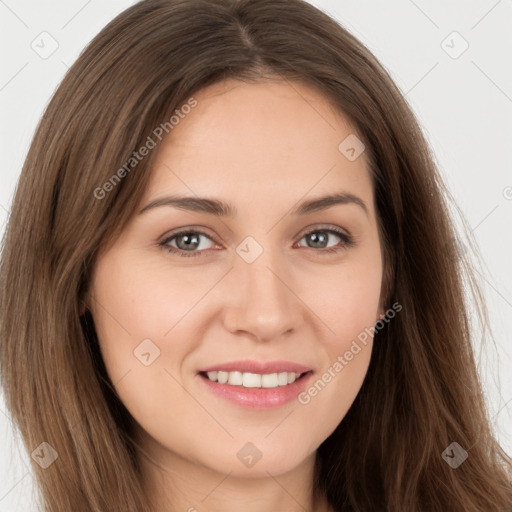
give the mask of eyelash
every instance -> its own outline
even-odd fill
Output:
[[[353,237],[336,228],[317,228],[307,232],[298,241],[313,233],[320,232],[335,234],[342,239],[342,246],[320,249],[316,251],[322,253],[327,253],[331,255],[354,246],[355,242]],[[185,234],[195,234],[204,236],[215,242],[210,236],[200,231],[188,229],[174,233],[159,243],[158,245],[169,252],[169,253],[176,254],[180,257],[194,257],[199,256],[207,250],[195,251],[185,251],[168,245],[171,240]],[[316,248],[305,247],[314,250]]]

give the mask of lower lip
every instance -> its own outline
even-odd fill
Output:
[[[285,386],[279,386],[275,388],[248,388],[215,382],[200,374],[199,375],[211,392],[239,406],[251,409],[272,409],[282,406],[296,398],[298,394],[304,390],[312,377],[312,371],[309,371],[300,378],[292,383]]]

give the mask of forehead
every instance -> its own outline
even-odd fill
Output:
[[[369,200],[371,193],[371,183],[364,153],[352,162],[340,149],[340,144],[349,137],[355,136],[355,131],[349,119],[331,105],[327,98],[307,84],[287,81],[252,83],[230,80],[218,83],[201,90],[193,96],[198,105],[181,115],[179,120],[159,144],[148,189],[143,200],[165,193],[185,192],[200,195],[222,196],[235,202],[262,200],[278,196],[290,206],[304,195],[316,195],[344,190],[365,196]]]

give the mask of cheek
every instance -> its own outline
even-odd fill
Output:
[[[298,408],[302,409],[298,416],[305,418],[305,425],[314,432],[318,444],[324,441],[336,428],[343,420],[353,403],[359,392],[367,372],[373,343],[369,341],[366,345],[356,343],[360,346],[353,345],[350,351],[351,361],[347,360],[342,351],[325,367],[320,371],[305,390],[298,397]]]
[[[155,297],[151,279],[144,265],[131,265],[128,257],[106,254],[95,268],[91,284],[91,291],[94,323],[102,356],[110,379],[120,395],[129,387],[129,396],[122,398],[124,402],[126,397],[132,405],[143,403],[153,394],[147,388],[155,376],[156,363],[161,356],[160,349],[162,333],[171,327],[171,315],[169,315],[169,324],[164,326],[162,320],[166,318],[166,302],[159,297]],[[152,362],[151,366],[144,366],[148,362]],[[131,385],[137,381],[137,386]]]
[[[123,259],[105,256],[96,267],[92,281],[93,301],[93,317],[101,351],[107,372],[120,399],[136,422],[157,439],[165,440],[174,439],[178,445],[189,446],[189,431],[176,417],[189,418],[198,413],[193,408],[198,405],[193,402],[181,384],[180,366],[183,360],[192,349],[193,342],[183,329],[187,312],[196,301],[197,287],[193,290],[171,280],[167,283],[163,276],[163,270],[149,265],[133,264],[123,254]]]
[[[323,354],[322,360],[323,364],[305,390],[299,395],[297,400],[305,418],[318,437],[320,442],[329,436],[344,418],[358,394],[366,376],[372,353],[374,328],[379,296],[371,287],[366,288],[362,286],[348,294],[338,294],[338,307],[321,310],[326,323],[335,335],[328,334],[322,339],[321,350]],[[322,418],[321,423],[316,420]]]
[[[92,282],[95,326],[106,357],[110,353],[120,361],[133,355],[133,351],[144,339],[160,340],[171,337],[174,329],[184,319],[208,288],[208,283],[203,279],[190,282],[185,273],[175,272],[171,276],[163,265],[136,259],[131,260],[129,252],[121,256],[105,256],[95,270]]]
[[[191,369],[187,358],[202,341],[200,324],[203,313],[201,298],[205,296],[219,278],[209,273],[174,270],[170,272],[166,261],[138,258],[138,252],[127,250],[105,255],[95,268],[91,284],[94,322],[103,359],[109,376],[121,399],[132,415],[138,420],[151,418],[149,426],[158,422],[167,425],[173,419],[162,414],[162,409],[187,411],[191,401],[178,382],[190,375]]]
[[[350,342],[366,329],[374,326],[378,318],[379,304],[381,289],[382,270],[380,262],[375,256],[368,262],[362,254],[362,258],[352,258],[338,266],[326,267],[307,277],[307,281],[303,289],[301,296],[310,309],[322,322],[325,327],[325,334],[322,341],[331,356],[344,351],[350,346]]]
[[[307,410],[309,418],[325,418],[322,425],[323,433],[326,437],[333,431],[346,414],[357,395],[366,375],[370,361],[373,343],[373,335],[378,313],[381,288],[382,268],[378,259],[372,256],[371,261],[363,257],[340,266],[327,274],[317,274],[313,294],[311,287],[306,287],[307,293],[305,301],[322,321],[326,328],[317,345],[323,353],[323,365],[310,385],[298,398],[298,402]]]

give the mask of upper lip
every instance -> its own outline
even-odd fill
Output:
[[[286,361],[275,361],[261,362],[254,360],[239,360],[215,365],[199,370],[199,373],[203,372],[220,371],[236,371],[260,374],[267,374],[285,372],[305,373],[306,372],[311,371],[311,368],[294,362]]]

